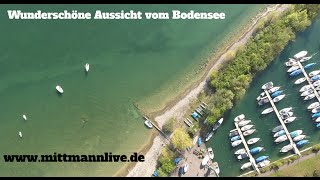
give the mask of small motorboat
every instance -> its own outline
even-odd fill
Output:
[[[243,154],[247,151],[243,148],[238,150],[234,153],[235,155],[242,154]]]
[[[90,71],[89,70],[89,66],[90,67],[88,63],[86,63],[84,67],[85,67],[86,72]]]
[[[188,170],[189,165],[187,164],[185,164],[183,169],[184,171],[185,174]]]
[[[319,102],[315,102],[311,104],[306,108],[309,110],[316,108],[320,106],[320,103]]]
[[[272,107],[271,107],[269,108],[268,108],[262,111],[261,115],[262,113],[262,115],[270,113],[274,111]]]
[[[302,134],[304,132],[301,130],[297,130],[292,132],[291,131],[290,136],[293,138],[297,136]]]
[[[258,102],[261,98],[266,97],[265,94],[266,96],[265,92],[262,92],[256,99]]]
[[[289,57],[289,61],[285,62],[285,65],[288,67],[296,65],[298,65],[297,60],[290,58]]]
[[[293,113],[294,112],[289,112],[281,114],[280,115],[283,120],[284,120],[290,117],[292,117]]]
[[[219,119],[213,127],[213,131],[216,131],[221,125],[224,119],[222,118],[220,119]]]
[[[260,138],[252,138],[248,140],[247,143],[249,145],[250,145],[254,144],[260,140]]]
[[[300,52],[294,55],[293,58],[297,60],[299,60],[306,56],[308,52],[306,51],[300,51]]]
[[[18,134],[19,134],[19,137],[22,137],[22,132],[20,130]]]
[[[288,138],[286,135],[281,135],[283,136],[278,136],[280,137],[276,138],[274,142],[276,143],[280,143],[285,141],[289,139]]]
[[[202,144],[202,138],[200,136],[198,139],[198,146],[200,147]]]
[[[229,137],[231,137],[239,135],[239,134],[237,130],[235,130],[229,133]]]
[[[244,120],[242,121],[241,121],[237,124],[241,127],[244,126],[250,123],[252,121],[250,120]]]
[[[275,133],[281,130],[283,130],[283,129],[282,125],[280,125],[275,127],[272,129],[273,134],[274,133]]]
[[[279,112],[280,114],[284,114],[290,112],[293,108],[292,107],[288,107],[288,108],[281,109]]]
[[[57,91],[62,94],[64,92],[61,86],[59,85],[57,85],[56,88]]]
[[[255,126],[253,125],[248,125],[241,127],[241,131],[245,131],[250,129]]]
[[[262,105],[268,103],[269,101],[269,99],[268,98],[265,98],[261,99],[259,102],[258,100],[258,105]]]
[[[150,120],[145,120],[144,124],[149,128],[151,128],[149,129],[153,128],[153,126]]]
[[[302,87],[299,91],[299,92],[303,92],[307,90],[312,88],[312,86],[310,85],[306,85]]]
[[[316,75],[316,76],[311,77],[311,81],[315,81],[320,80],[320,75]]]
[[[303,77],[298,79],[293,83],[297,85],[302,83],[306,81],[306,77]]]
[[[217,162],[213,162],[212,166],[211,166],[216,173],[218,176],[220,172],[219,166]]]
[[[271,97],[274,98],[282,94],[284,92],[280,90],[277,91],[271,94]]]
[[[28,120],[27,119],[26,115],[24,115],[22,116],[24,120]]]
[[[270,161],[269,160],[265,160],[263,161],[258,163],[257,165],[260,169],[261,168],[265,167],[270,164]]]
[[[280,151],[281,153],[285,153],[293,149],[293,146],[290,144],[287,145],[282,147]]]
[[[307,56],[309,57],[304,57],[298,61],[303,62],[310,60],[312,57],[313,56]]]
[[[305,101],[313,99],[313,98],[317,96],[313,93],[314,94],[310,94],[304,97],[304,99]]]
[[[238,135],[236,136],[235,136],[231,138],[231,142],[236,141],[241,139],[242,138]]]
[[[261,162],[269,158],[269,156],[262,156],[258,157],[256,160],[255,158],[256,162],[257,163]]]
[[[257,130],[255,129],[250,129],[248,130],[244,132],[243,131],[243,136],[248,136],[252,134]]]
[[[289,73],[299,69],[300,67],[298,65],[294,65],[296,66],[293,66],[286,71],[289,72]]]
[[[317,107],[313,109],[312,110],[311,112],[315,114],[316,113],[320,112],[320,107]]]
[[[244,170],[252,166],[251,162],[246,162],[248,163],[244,163],[241,167],[241,170]]]
[[[285,131],[283,130],[281,130],[277,132],[272,136],[275,138],[280,136],[285,135]]]
[[[294,143],[295,142],[302,140],[307,136],[305,135],[299,135],[293,138]]]
[[[316,65],[316,63],[310,63],[304,66],[305,69],[309,69]]]
[[[285,94],[281,94],[283,95],[280,95],[274,98],[273,101],[274,102],[278,102],[282,100],[285,96]]]
[[[248,154],[246,153],[244,153],[237,156],[238,161],[239,160],[243,160],[242,159],[248,158]]]
[[[309,140],[302,140],[296,143],[297,147],[301,147],[309,142]]]
[[[242,142],[242,140],[239,140],[235,141],[231,143],[232,147],[235,147],[241,144]]]
[[[208,152],[210,159],[213,159],[214,158],[214,154],[212,148],[210,147],[206,150],[208,150]]]
[[[277,91],[282,87],[279,86],[275,86],[277,87],[272,87],[272,88],[267,91],[272,94],[273,93]]]
[[[265,149],[262,147],[254,147],[256,148],[250,149],[250,153],[253,155],[254,155],[262,151],[263,150]]]
[[[296,117],[290,117],[284,120],[285,125],[286,124],[290,123],[296,120]]]
[[[312,115],[312,118],[316,118],[320,117],[320,112],[317,113]]]
[[[315,87],[320,85],[320,80],[313,82],[313,84],[311,85],[315,86]]]
[[[214,132],[210,132],[206,135],[205,139],[205,143],[206,142],[213,136]]]
[[[309,89],[301,93],[301,96],[307,96],[314,93],[313,89]]]
[[[203,158],[201,165],[202,163],[202,166],[204,166],[209,162],[210,158],[208,154]]]
[[[310,77],[320,74],[320,70],[316,70],[311,72],[309,74]]]
[[[299,75],[303,72],[302,71],[301,69],[298,69],[294,71],[289,74],[290,77],[294,77]]]
[[[264,90],[267,90],[273,87],[273,82],[269,82],[265,83],[261,88]]]
[[[245,117],[245,115],[243,114],[240,115],[234,118],[234,121],[237,122],[238,122],[244,119]]]

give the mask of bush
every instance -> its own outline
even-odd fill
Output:
[[[161,167],[156,171],[158,172],[158,176],[161,177],[168,177],[169,174],[165,172],[164,171]]]
[[[317,153],[320,149],[320,144],[318,144],[312,147],[312,152]]]
[[[172,132],[174,128],[174,124],[176,120],[173,118],[171,118],[167,121],[166,121],[162,128],[162,130],[166,133],[171,133]]]
[[[189,135],[192,139],[196,133],[196,130],[190,127],[187,129],[188,136]]]

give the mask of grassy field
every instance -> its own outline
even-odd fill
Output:
[[[269,177],[312,177],[313,175],[314,170],[316,170],[320,171],[320,155],[318,155],[316,156],[311,158],[304,161],[300,162],[295,165],[288,167],[285,168],[285,169],[277,171],[277,172],[270,175]]]

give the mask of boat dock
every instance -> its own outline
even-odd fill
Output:
[[[320,97],[315,88],[313,85],[313,83],[312,83],[310,78],[306,72],[300,61],[295,61],[297,62],[305,77],[309,84],[312,88],[315,95],[318,101],[319,103],[320,101]]]
[[[276,107],[268,91],[269,90],[264,90],[265,94],[266,94],[273,109],[276,114],[278,119],[282,126],[293,148],[295,153],[299,155],[301,158],[301,154],[300,152],[296,146],[296,145],[293,141],[291,136],[286,126],[281,117],[279,112]]]
[[[251,164],[253,167],[258,173],[259,174],[261,174],[259,169],[255,161],[255,160],[251,154],[248,146],[244,137],[240,128],[239,127],[237,122],[233,123],[235,124],[236,130],[237,130],[239,134],[243,144],[249,157],[249,162],[250,160]]]
[[[154,123],[146,116],[145,115],[143,119],[145,120],[149,120],[150,122],[156,130],[158,130],[159,133],[162,134],[162,135],[166,141],[165,142],[166,144],[170,144],[170,140],[166,135],[161,129],[162,128],[160,128]]]

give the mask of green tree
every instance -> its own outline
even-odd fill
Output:
[[[171,133],[172,132],[174,127],[174,122],[177,121],[173,118],[170,118],[170,119],[166,121],[162,128],[165,133]]]
[[[172,143],[174,147],[180,150],[183,150],[192,145],[192,141],[190,137],[183,128],[176,128],[178,129],[174,130],[171,140]]]
[[[166,177],[169,175],[165,172],[164,171],[161,167],[156,171],[158,172],[158,176],[161,177]]]

